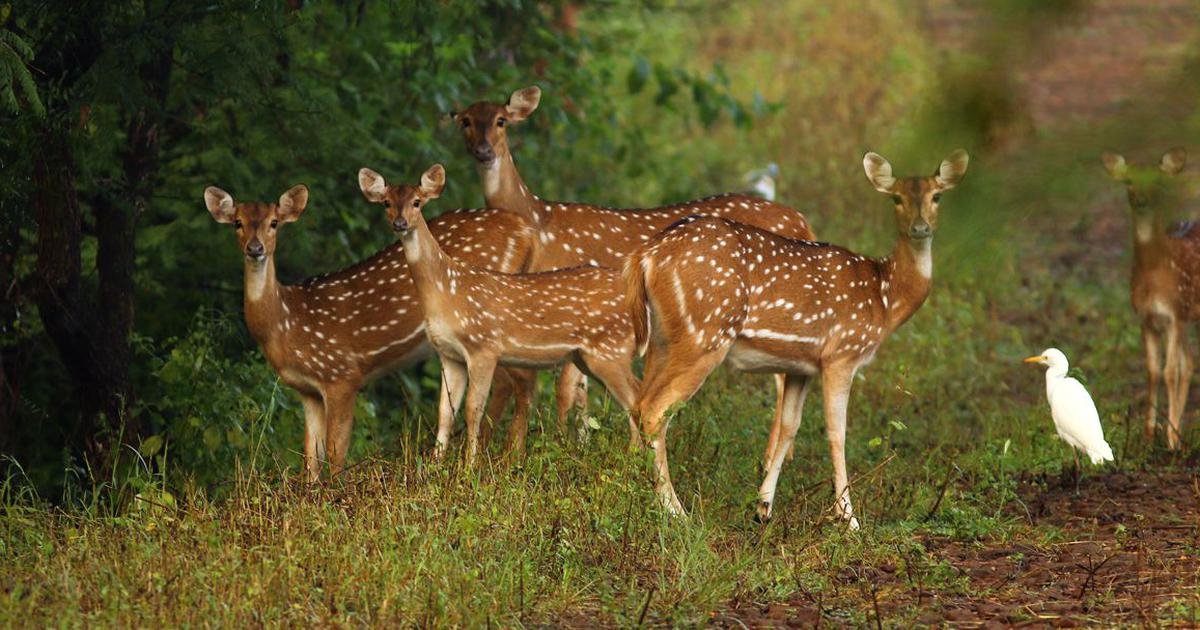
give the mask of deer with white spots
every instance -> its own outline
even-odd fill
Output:
[[[1141,320],[1148,375],[1148,404],[1144,424],[1146,439],[1153,439],[1156,426],[1159,382],[1164,376],[1168,405],[1166,435],[1168,447],[1173,450],[1181,448],[1182,423],[1193,367],[1186,329],[1188,323],[1200,319],[1200,227],[1194,221],[1170,222],[1169,214],[1177,209],[1182,200],[1180,187],[1172,181],[1185,166],[1186,152],[1181,148],[1174,148],[1163,155],[1159,163],[1151,167],[1130,166],[1121,155],[1106,153],[1102,156],[1105,167],[1114,179],[1126,185],[1133,220],[1134,254],[1131,283],[1131,297],[1134,308]]]
[[[883,341],[914,314],[929,294],[932,268],[931,245],[941,194],[957,185],[966,171],[969,156],[961,150],[950,155],[930,177],[894,178],[890,164],[876,153],[867,153],[863,163],[870,182],[894,201],[898,232],[896,245],[888,258],[868,258],[834,245],[789,239],[749,226],[719,218],[688,218],[668,229],[633,254],[625,265],[626,301],[640,344],[647,343],[644,380],[635,415],[655,452],[656,486],[665,508],[676,514],[684,512],[671,484],[666,451],[667,409],[693,396],[710,372],[724,360],[740,371],[784,373],[784,393],[766,453],[766,474],[759,491],[758,519],[768,520],[783,459],[795,439],[804,401],[814,375],[821,376],[827,434],[834,471],[835,511],[855,528],[844,451],[848,400],[855,372],[872,360]]]
[[[625,409],[632,409],[639,385],[631,366],[636,353],[635,336],[624,308],[619,273],[608,268],[582,267],[528,274],[506,274],[480,268],[447,254],[433,237],[423,217],[421,205],[439,196],[445,185],[445,171],[439,163],[424,172],[412,202],[388,209],[389,224],[399,233],[424,312],[427,335],[442,359],[444,392],[439,409],[439,434],[447,432],[466,390],[467,461],[472,463],[478,451],[478,435],[485,402],[496,365],[544,369],[572,362],[578,369],[599,379]],[[637,443],[638,431],[630,422],[631,440]]]
[[[285,192],[277,203],[237,202],[226,192],[213,186],[203,191],[206,207],[216,221],[234,226],[244,258],[244,309],[247,326],[281,380],[300,394],[305,416],[304,468],[308,481],[318,481],[325,459],[333,476],[343,468],[352,428],[356,393],[372,378],[390,370],[410,365],[433,353],[424,333],[424,319],[400,244],[393,245],[346,269],[308,279],[296,285],[284,285],[277,280],[274,259],[278,231],[284,224],[297,221],[307,206],[308,189],[300,184]],[[526,264],[535,243],[530,226],[517,215],[499,210],[445,213],[429,227],[447,250],[479,264],[515,272]],[[505,375],[517,397],[517,415],[528,413],[535,374],[525,370],[513,370]]]
[[[618,209],[577,202],[556,202],[543,200],[529,190],[518,172],[508,145],[507,133],[508,125],[526,120],[540,104],[541,90],[536,85],[512,92],[507,104],[479,101],[452,115],[462,132],[468,150],[474,159],[483,181],[487,206],[517,212],[535,227],[541,246],[529,268],[532,272],[587,264],[620,270],[626,256],[671,224],[690,215],[722,217],[791,238],[811,240],[815,238],[804,215],[792,208],[753,195],[725,194],[649,209]],[[777,376],[780,397],[782,393],[782,376]]]

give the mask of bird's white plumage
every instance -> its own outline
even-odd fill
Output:
[[[1072,447],[1084,452],[1094,465],[1113,460],[1112,450],[1105,440],[1096,407],[1092,398],[1085,388],[1077,379],[1066,376],[1069,365],[1064,353],[1051,347],[1042,353],[1043,362],[1046,366],[1046,386],[1047,396],[1058,435]]]

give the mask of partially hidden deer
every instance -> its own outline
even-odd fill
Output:
[[[506,103],[479,101],[452,115],[482,178],[487,206],[517,212],[535,227],[541,246],[530,266],[531,272],[586,264],[619,269],[628,254],[674,222],[690,215],[723,217],[790,238],[811,240],[815,238],[804,215],[792,208],[756,196],[743,194],[724,194],[651,209],[617,209],[584,203],[546,201],[531,192],[520,176],[508,144],[507,131],[510,125],[526,120],[539,106],[541,95],[540,87],[532,86],[513,92]],[[776,376],[781,397],[783,378]]]
[[[425,316],[427,335],[442,359],[445,392],[439,406],[439,434],[447,432],[466,390],[465,413],[468,430],[466,458],[471,463],[477,455],[483,407],[496,365],[543,369],[571,362],[581,371],[600,380],[627,411],[635,402],[639,385],[631,366],[636,353],[635,336],[624,309],[619,274],[613,270],[589,266],[536,273],[508,274],[484,269],[447,254],[433,237],[421,212],[424,204],[439,197],[445,185],[445,169],[438,163],[423,173],[419,186],[406,187],[406,198],[388,208],[389,223],[399,235]],[[631,422],[631,441],[637,442],[638,430]]]
[[[914,314],[930,293],[932,268],[931,241],[938,222],[938,206],[942,193],[956,186],[966,171],[969,156],[959,149],[943,161],[931,177],[895,178],[889,163],[876,153],[867,153],[862,163],[874,188],[890,196],[895,205],[897,243],[886,258],[868,258],[834,245],[791,239],[725,219],[691,217],[680,222],[635,251],[624,267],[627,306],[640,344],[647,343],[643,388],[635,412],[645,438],[654,449],[657,494],[671,513],[684,512],[670,481],[666,442],[668,408],[693,396],[714,368],[725,360],[737,370],[785,374],[778,428],[766,452],[766,474],[759,490],[758,519],[769,520],[784,454],[791,448],[801,417],[802,407],[813,377],[821,376],[827,434],[834,471],[835,511],[855,529],[859,525],[852,508],[844,450],[849,395],[855,373],[872,360],[883,341]]]
[[[1174,148],[1164,154],[1157,165],[1148,167],[1130,165],[1118,154],[1104,153],[1101,160],[1111,177],[1125,185],[1131,210],[1134,252],[1131,279],[1131,298],[1134,309],[1140,318],[1146,359],[1148,382],[1148,401],[1144,423],[1144,432],[1147,439],[1153,439],[1156,427],[1159,382],[1165,382],[1168,406],[1166,432],[1167,445],[1172,451],[1181,447],[1184,414],[1193,367],[1187,336],[1186,324],[1200,318],[1200,227],[1193,221],[1175,222],[1170,217],[1177,212],[1182,199],[1180,187],[1173,180],[1185,167],[1186,153],[1183,148]]]
[[[307,205],[309,194],[306,186],[298,185],[285,192],[276,203],[234,201],[230,194],[216,187],[205,188],[204,201],[214,220],[234,227],[244,262],[244,310],[247,327],[281,380],[300,394],[305,416],[304,465],[308,481],[318,481],[326,459],[332,476],[343,468],[352,428],[356,393],[372,378],[395,368],[408,366],[433,354],[425,335],[423,316],[400,244],[395,244],[364,260],[342,270],[311,278],[295,285],[284,285],[277,280],[274,258],[280,228],[299,219]],[[429,226],[442,246],[467,260],[514,272],[525,265],[535,244],[530,226],[520,216],[498,210],[446,213]],[[509,370],[503,377],[517,399],[516,417],[528,413],[536,375],[526,370]]]

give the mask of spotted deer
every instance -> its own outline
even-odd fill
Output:
[[[509,210],[520,214],[535,227],[541,246],[530,266],[532,272],[586,264],[619,269],[628,254],[674,222],[693,214],[726,218],[791,238],[811,240],[815,238],[804,215],[789,207],[756,196],[743,194],[724,194],[651,209],[617,209],[584,203],[546,201],[531,192],[520,176],[508,145],[507,132],[509,125],[527,119],[540,104],[541,90],[537,85],[514,91],[506,103],[479,101],[453,115],[483,181],[487,206]],[[782,387],[783,377],[777,376],[777,383]]]
[[[640,344],[648,342],[642,391],[635,412],[643,433],[655,451],[656,485],[661,501],[672,514],[684,511],[672,487],[667,460],[665,412],[674,404],[691,398],[714,368],[725,360],[740,371],[783,373],[785,380],[778,425],[765,455],[768,464],[759,492],[758,519],[769,519],[784,454],[790,449],[800,422],[803,404],[814,375],[821,375],[827,435],[834,469],[835,511],[855,529],[859,526],[852,509],[844,451],[848,401],[854,373],[872,360],[883,341],[914,314],[930,292],[932,267],[931,240],[936,228],[941,195],[962,180],[969,158],[961,149],[951,154],[930,177],[895,178],[889,163],[876,153],[867,153],[862,164],[875,188],[891,197],[895,205],[898,236],[893,252],[885,258],[867,258],[839,246],[787,238],[725,219],[688,217],[634,252],[624,267],[627,306]]]
[[[1193,366],[1187,338],[1186,324],[1200,318],[1200,226],[1191,221],[1168,224],[1170,215],[1177,209],[1182,199],[1179,188],[1172,180],[1185,167],[1186,153],[1183,148],[1174,148],[1164,154],[1156,167],[1141,167],[1128,164],[1122,156],[1112,153],[1103,153],[1102,160],[1110,176],[1126,186],[1132,217],[1134,255],[1131,278],[1131,298],[1134,309],[1140,318],[1148,374],[1148,402],[1144,424],[1146,439],[1153,439],[1156,426],[1159,383],[1164,377],[1168,404],[1166,435],[1168,447],[1173,450],[1181,447],[1183,417]]]
[[[244,260],[244,309],[247,326],[281,380],[300,394],[305,416],[304,468],[309,481],[318,481],[325,459],[333,476],[343,468],[353,422],[354,403],[358,390],[372,378],[394,368],[410,365],[432,354],[425,336],[424,319],[400,244],[395,244],[352,266],[293,285],[284,285],[277,280],[274,259],[278,234],[283,224],[297,221],[306,208],[309,195],[306,186],[298,185],[285,192],[276,203],[236,202],[226,191],[210,186],[203,192],[207,208],[216,222],[233,225]],[[479,264],[513,272],[525,265],[535,244],[530,226],[517,215],[499,210],[445,213],[429,226],[445,249]],[[525,370],[512,370],[503,376],[517,399],[517,415],[527,414],[535,375]]]
[[[631,369],[636,350],[634,334],[624,308],[618,272],[593,266],[524,274],[507,274],[484,269],[447,254],[433,237],[423,217],[422,205],[439,197],[445,185],[445,171],[439,163],[423,173],[419,186],[409,187],[409,198],[388,208],[388,220],[400,237],[425,315],[427,336],[441,357],[445,387],[439,410],[439,435],[445,434],[466,391],[467,462],[475,460],[483,408],[496,365],[544,369],[572,361],[578,369],[599,379],[625,409],[633,407],[639,384]],[[637,441],[638,433],[631,421],[631,440]]]

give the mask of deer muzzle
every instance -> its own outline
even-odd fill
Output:
[[[479,143],[473,149],[473,154],[477,161],[487,163],[495,159],[495,154],[491,145],[487,143]]]
[[[910,225],[909,232],[910,238],[917,239],[923,239],[931,237],[933,232],[932,227],[929,223],[922,219],[919,219]]]
[[[255,238],[248,243],[245,249],[245,253],[247,257],[256,261],[261,260],[265,254],[265,246],[259,239]]]

